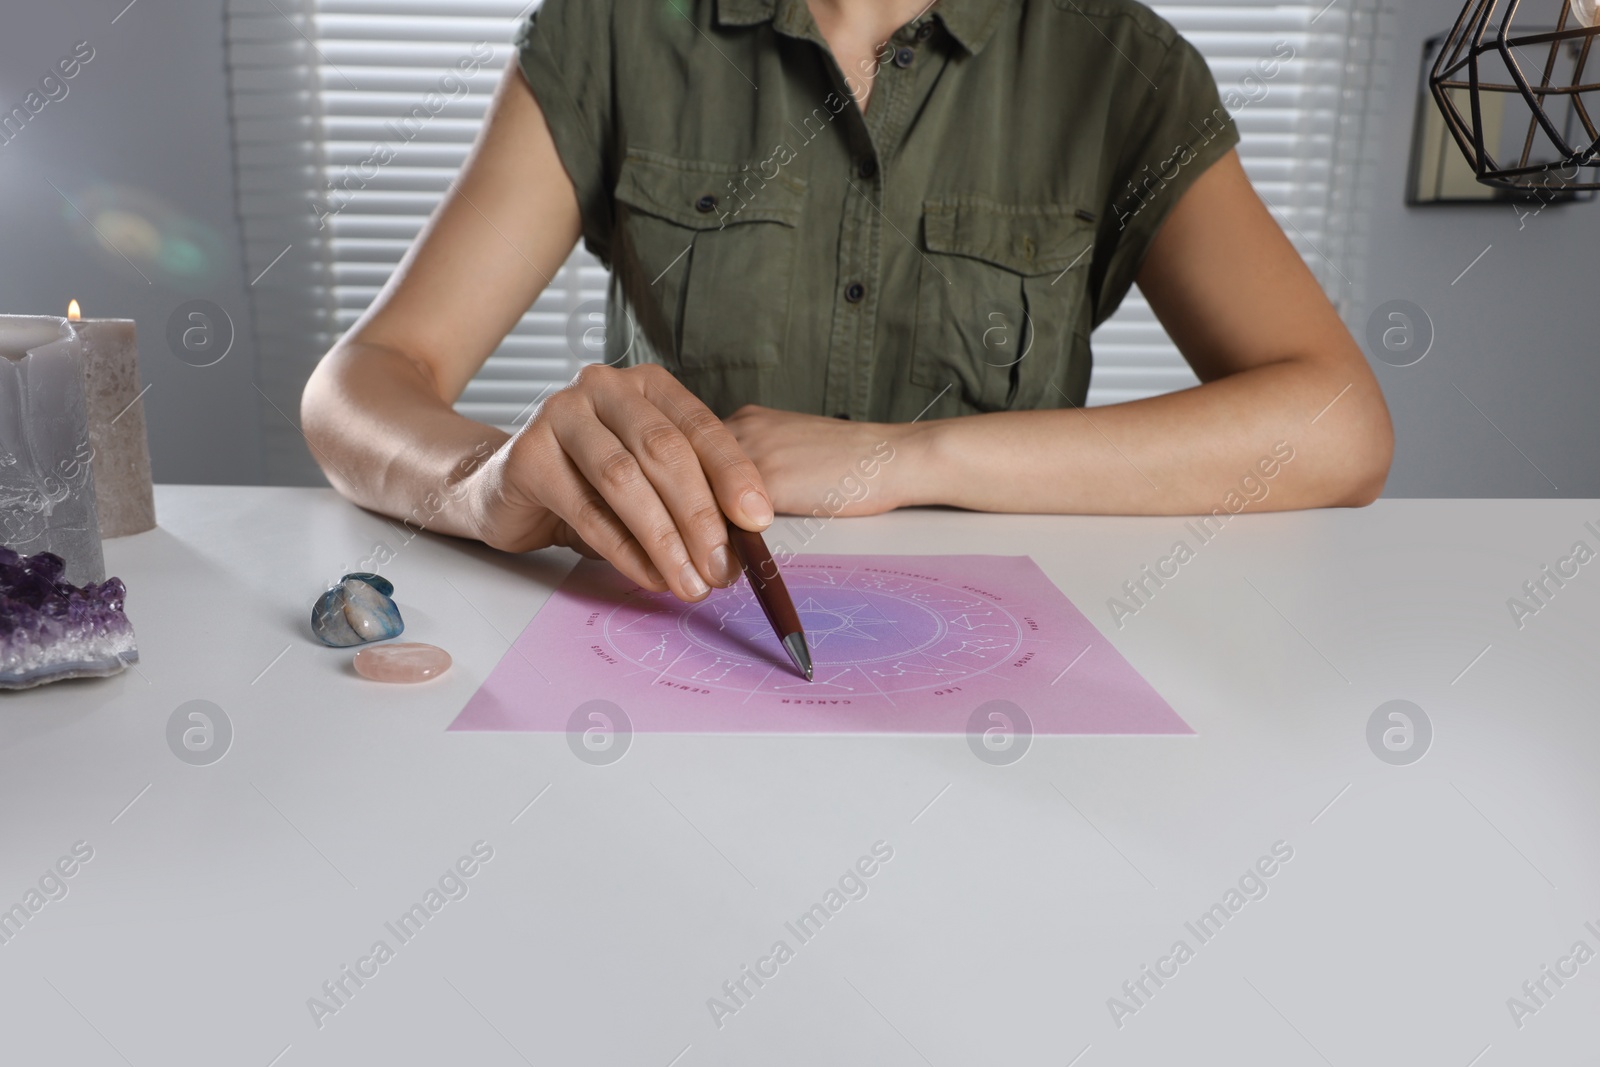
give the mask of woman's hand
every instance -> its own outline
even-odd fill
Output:
[[[556,543],[608,561],[641,586],[694,601],[735,582],[742,571],[729,546],[724,515],[750,531],[770,526],[775,511],[760,474],[727,427],[664,368],[652,364],[623,369],[597,365],[584,368],[571,385],[550,396],[524,427],[467,480],[477,536],[491,546],[516,553]]]
[[[911,444],[919,428],[909,424],[866,423],[788,412],[748,404],[734,412],[725,422],[729,431],[762,474],[778,513],[806,515],[824,508],[830,515],[873,515],[918,502],[912,487],[920,473]]]

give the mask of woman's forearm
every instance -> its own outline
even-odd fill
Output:
[[[480,536],[463,489],[463,482],[508,440],[507,433],[459,415],[442,398],[426,367],[392,347],[362,342],[340,343],[323,359],[310,380],[302,398],[302,427],[313,454],[336,489],[354,502],[405,522],[413,529],[470,537]]]
[[[903,446],[914,460],[900,468],[904,503],[949,505],[983,511],[1110,514],[1202,514],[1240,502],[1256,510],[1365,505],[1381,492],[1393,447],[1386,405],[1369,373],[1342,377],[1326,366],[1294,360],[1264,365],[1185,391],[1108,407],[1000,413],[939,421],[908,429]]]

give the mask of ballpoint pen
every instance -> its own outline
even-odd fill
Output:
[[[813,680],[813,667],[802,625],[789,593],[761,534],[744,530],[729,520],[727,524],[731,545],[770,624],[795,666],[809,682]]]

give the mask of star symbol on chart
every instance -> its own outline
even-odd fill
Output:
[[[872,641],[879,640],[876,635],[863,628],[869,626],[894,626],[894,620],[881,617],[873,618],[861,618],[861,613],[873,610],[865,603],[849,607],[830,607],[820,604],[813,598],[807,598],[798,608],[798,612],[828,615],[838,620],[838,624],[831,626],[808,626],[806,632],[809,644],[821,646],[829,636],[851,637]]]

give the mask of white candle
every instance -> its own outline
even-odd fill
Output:
[[[66,561],[66,579],[76,585],[102,581],[105,576],[97,514],[80,342],[65,319],[37,316],[0,316],[0,541],[20,553],[54,552]]]
[[[68,319],[83,353],[88,421],[101,537],[112,538],[144,532],[156,526],[151,471],[138,362],[135,320],[82,318],[77,300],[70,301]]]

